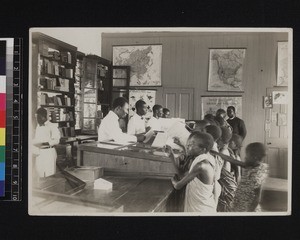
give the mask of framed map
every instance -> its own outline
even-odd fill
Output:
[[[288,86],[288,42],[278,42],[278,51],[277,70],[277,86]]]
[[[246,49],[210,49],[209,64],[209,72],[208,87],[208,91],[236,91],[240,92],[244,90],[243,87],[242,77],[243,75],[243,67],[245,56]]]
[[[161,86],[161,74],[162,52],[162,45],[137,45],[133,46],[113,46],[113,65],[120,66],[131,66],[130,77],[130,86]]]
[[[223,109],[226,111],[228,106],[234,106],[236,110],[236,116],[240,118],[242,118],[242,96],[203,96],[201,97],[202,109],[202,120],[206,114],[211,114],[215,115],[217,110],[219,109]]]
[[[155,105],[156,91],[157,90],[130,90],[129,93],[129,118],[134,115],[135,111],[135,104],[138,100],[142,100],[146,102],[148,110],[147,115],[146,113],[146,118],[150,118],[153,115],[152,110],[153,106]]]

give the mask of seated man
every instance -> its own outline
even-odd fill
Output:
[[[146,132],[146,129],[145,116],[147,112],[147,104],[142,100],[138,100],[135,105],[136,111],[136,112],[130,119],[128,123],[127,132],[127,133],[132,135],[144,133]]]
[[[100,125],[98,132],[98,141],[109,141],[111,140],[119,142],[130,142],[143,141],[145,137],[144,135],[139,135],[133,136],[122,132],[118,122],[119,118],[122,118],[126,116],[128,111],[129,107],[128,103],[126,99],[122,97],[117,97],[113,102],[113,109],[105,116]]]
[[[163,107],[161,105],[157,105],[157,104],[153,106],[153,115],[149,120],[147,124],[147,129],[148,127],[152,130],[157,131],[161,131],[161,125],[158,119],[162,117],[163,113]]]
[[[161,117],[166,118],[170,118],[170,110],[167,108],[163,108],[163,116]]]

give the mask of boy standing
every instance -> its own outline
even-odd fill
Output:
[[[39,108],[36,112],[36,117],[38,124],[37,128],[36,126],[35,136],[33,140],[34,150],[35,155],[37,155],[35,164],[37,173],[39,177],[46,177],[54,174],[56,169],[56,161],[57,155],[56,151],[53,146],[58,144],[60,140],[60,134],[57,125],[48,121],[47,114],[47,110],[43,108]]]
[[[214,172],[215,162],[214,158],[207,152],[211,150],[213,143],[213,138],[208,134],[196,131],[191,134],[189,138],[187,143],[187,147],[188,155],[193,156],[197,156],[193,161],[188,172],[182,179],[178,181],[173,178],[172,183],[175,189],[180,189],[186,185],[186,189],[184,209],[185,212],[216,212],[216,203],[214,199],[214,190],[215,176]]]

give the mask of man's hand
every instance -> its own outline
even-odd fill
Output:
[[[180,138],[174,137],[174,143],[175,143],[181,146],[182,145],[179,139]]]
[[[174,156],[174,153],[172,147],[168,145],[166,145],[165,148],[166,153],[170,154],[169,155],[169,156],[172,155]]]
[[[137,134],[136,136],[137,138],[138,143],[139,142],[143,142],[145,139],[146,138],[145,135],[141,134]]]
[[[42,143],[38,143],[34,144],[35,147],[42,148],[49,148],[50,146],[48,142],[44,142]]]

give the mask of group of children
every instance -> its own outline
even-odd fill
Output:
[[[176,170],[176,174],[172,179],[172,184],[176,190],[174,199],[177,205],[177,211],[214,213],[219,212],[247,212],[258,211],[259,201],[262,183],[266,179],[268,172],[268,168],[267,164],[263,163],[263,159],[266,155],[266,147],[261,143],[257,142],[251,143],[246,147],[244,161],[241,161],[240,154],[243,138],[237,134],[233,134],[230,126],[223,117],[213,116],[207,116],[202,120],[198,121],[195,125],[189,137],[185,147],[185,154],[178,157],[176,157],[171,147],[167,146],[166,149],[170,156],[174,164]]]

